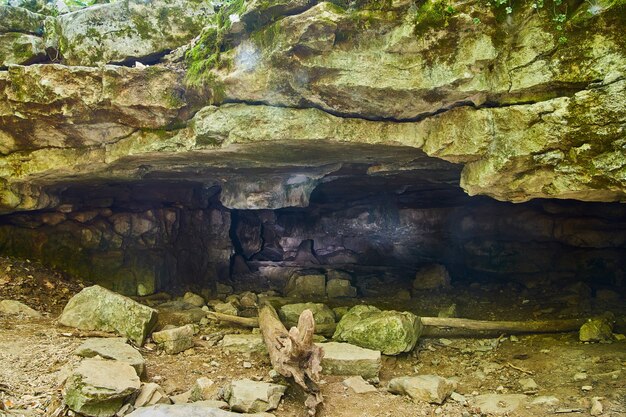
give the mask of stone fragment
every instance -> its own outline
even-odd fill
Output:
[[[376,388],[364,380],[362,376],[358,375],[360,376],[355,376],[348,378],[343,381],[343,385],[357,394],[362,394],[372,392],[377,392]]]
[[[153,406],[140,408],[127,415],[127,417],[242,417],[242,414],[223,410],[219,408],[219,402],[208,402],[202,401],[197,403],[168,405],[158,404]],[[246,414],[246,417],[268,417],[267,413],[256,413],[254,414]]]
[[[287,329],[297,325],[300,316],[303,311],[307,309],[312,311],[316,325],[325,324],[335,324],[335,314],[329,307],[324,304],[318,303],[297,303],[295,304],[288,304],[281,307],[279,311],[279,315],[284,324]]]
[[[322,348],[324,352],[321,365],[323,373],[333,375],[359,375],[366,379],[377,378],[382,365],[380,351],[377,351],[363,348],[346,343],[329,342],[327,343],[316,343],[316,345]]]
[[[184,326],[152,333],[152,338],[155,342],[169,354],[174,354],[179,353],[193,347],[194,343],[193,337],[194,333],[194,327],[191,325],[186,325]]]
[[[256,307],[258,301],[258,297],[257,294],[248,291],[242,294],[241,293],[240,302],[241,306],[245,308],[252,308]]]
[[[478,409],[484,414],[505,415],[512,413],[519,408],[523,401],[525,400],[526,396],[522,394],[485,394],[483,395],[479,395],[473,398],[472,405]]]
[[[71,410],[87,416],[98,417],[106,417],[113,416],[122,406],[124,402],[140,388],[140,381],[133,367],[124,362],[96,359],[84,359],[66,380],[63,390],[63,397],[65,402]]]
[[[167,325],[182,326],[188,324],[199,323],[202,319],[206,317],[206,312],[201,308],[182,300],[176,300],[161,304],[157,307],[158,315],[157,328],[162,328]]]
[[[327,282],[326,287],[326,293],[329,298],[343,298],[341,297],[353,298],[357,296],[357,292],[356,288],[352,286],[350,280],[336,279],[332,279]]]
[[[190,401],[191,393],[191,389],[176,395],[170,396],[170,400],[175,404],[185,404],[189,402]]]
[[[378,350],[387,355],[396,355],[413,349],[422,331],[422,325],[420,319],[410,312],[382,311],[373,306],[359,305],[352,308],[340,321],[333,336],[333,340],[347,342],[365,348]]]
[[[205,377],[202,377],[197,379],[191,389],[191,393],[189,399],[190,402],[194,402],[201,401],[210,400],[215,389],[213,381]]]
[[[613,340],[613,332],[612,334],[613,326],[612,321],[607,318],[604,317],[600,318],[595,318],[590,320],[582,325],[579,331],[579,340],[582,342],[605,342]]]
[[[417,271],[413,284],[413,289],[418,290],[433,290],[448,287],[450,284],[450,276],[445,266],[438,264],[433,264],[424,267]]]
[[[0,313],[11,315],[22,315],[35,318],[39,318],[43,316],[37,311],[26,305],[25,304],[15,300],[2,300],[0,303]]]
[[[604,398],[601,397],[593,397],[591,400],[591,405],[590,414],[593,416],[598,416],[603,414],[603,406],[600,400]]]
[[[450,396],[451,399],[456,402],[464,406],[467,404],[467,400],[465,396],[456,392],[452,392]]]
[[[197,307],[202,307],[205,305],[205,301],[203,297],[197,294],[190,292],[186,292],[183,297],[183,301]]]
[[[521,388],[524,393],[536,393],[539,388],[539,387],[535,381],[531,378],[523,378],[518,381]]]
[[[215,311],[219,313],[237,316],[239,314],[238,311],[237,307],[230,302],[226,302],[228,303],[219,303],[214,305],[213,307]]]
[[[299,298],[316,297],[324,297],[326,294],[326,279],[325,275],[321,274],[301,272],[297,272],[289,278],[284,291],[286,296]]]
[[[576,382],[578,382],[586,380],[588,378],[588,374],[584,372],[579,372],[574,375],[573,380]]]
[[[400,377],[392,379],[389,383],[388,388],[390,392],[397,394],[407,395],[416,400],[437,404],[441,404],[450,396],[457,386],[457,382],[435,375],[420,375],[412,377]]]
[[[167,395],[161,386],[155,383],[143,383],[138,395],[133,405],[135,408],[148,406],[158,404],[170,404],[171,402]]]
[[[224,336],[222,340],[222,347],[231,351],[246,353],[263,353],[267,352],[267,348],[263,340],[262,334],[230,334]]]
[[[110,359],[127,363],[133,367],[136,371],[138,376],[142,377],[145,367],[145,361],[140,352],[128,344],[124,338],[89,338],[73,352],[77,355],[86,358],[99,356],[105,359]]]
[[[156,323],[157,319],[157,311],[151,308],[136,302],[127,297],[118,294],[96,285],[84,289],[69,300],[59,319],[59,323],[66,326],[78,328],[82,330],[95,330],[107,332],[115,332],[130,339],[136,344],[141,346],[145,339]]]
[[[231,410],[246,413],[265,412],[277,408],[280,401],[287,387],[281,385],[254,381],[247,379],[242,380],[232,381],[225,394],[225,398],[229,403]]]

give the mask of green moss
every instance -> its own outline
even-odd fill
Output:
[[[230,48],[227,38],[228,31],[232,25],[229,16],[234,14],[241,15],[246,9],[246,4],[245,0],[228,0],[224,4],[213,17],[212,24],[204,29],[195,45],[186,53],[185,60],[188,67],[186,79],[187,85],[195,87],[208,87],[215,91],[213,102],[218,101],[214,98],[220,97],[220,90],[223,92],[223,87],[220,89],[216,80],[216,77],[211,70],[227,66],[231,63],[222,60],[222,53]]]
[[[156,32],[155,28],[143,18],[141,16],[133,15],[132,18],[135,29],[137,33],[141,38],[145,40],[153,38],[155,36]]]
[[[414,31],[417,35],[422,34],[433,28],[439,28],[448,26],[449,19],[456,14],[456,10],[448,0],[426,0],[418,7],[413,17],[414,23]]]

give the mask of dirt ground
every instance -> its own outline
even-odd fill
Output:
[[[422,338],[412,353],[395,357],[384,357],[377,393],[356,394],[342,385],[345,377],[325,376],[322,386],[325,402],[319,417],[485,416],[472,402],[478,394],[523,394],[519,379],[532,378],[538,385],[536,392],[528,393],[526,402],[508,416],[589,416],[593,398],[598,398],[603,407],[603,416],[626,416],[626,340],[603,344],[581,344],[576,333],[542,335],[497,335],[486,338],[464,338],[440,337]],[[85,339],[71,329],[58,326],[55,319],[69,298],[83,286],[34,263],[0,257],[0,299],[17,299],[43,313],[42,319],[0,315],[0,416],[68,416],[73,414],[63,407],[58,379],[62,369],[79,361],[71,352]],[[401,303],[396,300],[358,300],[376,304],[383,308],[408,309],[423,315],[436,315],[436,311],[452,303],[457,304],[457,315],[466,318],[522,320],[567,317],[596,314],[607,309],[622,317],[626,313],[623,299],[601,300],[593,295],[546,286],[529,289],[515,285],[473,284]],[[216,389],[234,379],[249,378],[269,381],[270,360],[262,355],[230,353],[218,346],[212,346],[200,336],[218,333],[244,333],[248,330],[212,323],[202,326],[193,349],[177,355],[168,355],[142,347],[141,352],[146,359],[147,375],[145,380],[157,382],[171,395],[187,391],[198,377],[207,377],[215,382]],[[459,385],[457,391],[467,399],[466,404],[449,399],[441,406],[412,401],[409,397],[394,395],[386,391],[387,382],[395,376],[431,374],[457,379]],[[293,386],[273,414],[278,417],[304,417],[303,395]],[[530,405],[539,396],[553,396],[559,399],[559,404]],[[581,373],[587,374],[586,380],[575,380],[574,376]],[[243,361],[252,363],[252,368],[244,368]]]

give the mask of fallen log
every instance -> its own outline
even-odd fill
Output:
[[[423,335],[428,336],[461,335],[476,335],[481,336],[485,334],[502,333],[518,334],[527,333],[555,333],[577,331],[588,319],[584,318],[556,320],[528,321],[492,321],[457,318],[422,317],[420,319],[424,327]],[[209,312],[208,316],[224,322],[232,323],[251,328],[259,327],[258,317],[247,318],[214,312]],[[315,332],[319,334],[332,335],[336,326],[335,324],[316,325]]]
[[[288,331],[281,322],[275,309],[268,303],[260,308],[258,321],[264,341],[267,347],[273,368],[282,375],[292,379],[309,394],[305,402],[309,416],[314,416],[319,405],[324,401],[318,385],[320,376],[323,351],[313,343],[313,336],[315,328],[315,323],[312,312],[308,309],[303,311],[299,318],[297,327],[293,327]]]
[[[208,312],[207,316],[223,322],[225,322],[239,325],[244,327],[255,328],[259,327],[258,317],[242,317],[225,314],[221,313],[213,312]],[[316,324],[315,329],[315,334],[320,334],[331,337],[334,332],[336,327],[336,323]]]
[[[588,319],[541,320],[543,321],[496,321],[476,320],[457,318],[421,317],[421,322],[425,328],[424,335],[429,333],[429,327],[460,329],[473,332],[493,332],[514,334],[529,333],[555,333],[577,331]]]

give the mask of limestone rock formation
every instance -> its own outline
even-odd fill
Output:
[[[0,6],[0,214],[15,215],[0,226],[0,249],[12,255],[33,257],[126,294],[147,295],[174,282],[199,280],[213,289],[229,275],[234,251],[248,262],[301,261],[308,267],[326,263],[340,268],[358,263],[380,248],[349,240],[331,245],[318,235],[307,253],[297,253],[302,240],[279,235],[272,219],[252,222],[234,233],[248,242],[230,241],[231,210],[265,210],[309,206],[325,186],[355,173],[402,198],[423,185],[437,202],[438,185],[459,186],[469,195],[483,195],[512,203],[541,198],[604,202],[626,201],[624,130],[626,123],[626,47],[623,35],[626,11],[623,1],[555,5],[555,10],[516,3],[507,14],[503,6],[476,0],[450,2],[447,13],[436,0],[419,2],[227,1],[223,2],[164,0],[123,0],[51,11],[42,1],[15,3],[25,7]],[[459,245],[477,271],[502,272],[506,263],[493,264],[485,253],[521,254],[514,242],[468,240]],[[570,227],[554,229],[553,239],[584,246],[596,238],[575,238]],[[387,232],[400,234],[410,220],[433,220],[434,216],[399,212],[403,226]],[[537,273],[513,258],[506,272]],[[360,294],[374,295],[383,284],[356,286]],[[613,251],[594,264],[622,265]],[[326,296],[320,280],[306,295]],[[398,247],[397,258],[411,259],[410,250]],[[414,263],[444,261],[425,254]],[[365,189],[364,182],[352,182],[346,190]],[[381,230],[364,216],[360,226]],[[543,240],[535,253],[547,252]]]

